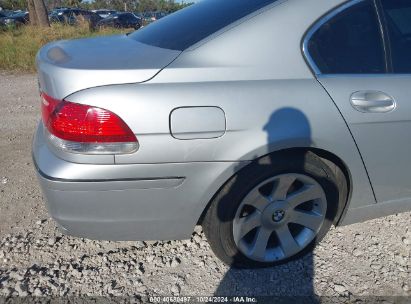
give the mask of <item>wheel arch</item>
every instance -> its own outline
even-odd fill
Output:
[[[323,149],[310,147],[291,147],[277,150],[264,155],[254,159],[250,163],[245,166],[240,168],[231,175],[220,187],[217,191],[207,203],[200,216],[197,221],[197,225],[201,225],[206,214],[210,206],[218,194],[225,185],[237,174],[241,171],[250,166],[256,161],[265,157],[272,156],[279,156],[285,153],[299,153],[303,154],[309,152],[311,152],[322,159],[326,164],[330,166],[334,166],[333,170],[339,170],[343,177],[345,181],[347,189],[347,196],[341,206],[339,206],[339,210],[333,224],[339,226],[337,225],[341,222],[347,211],[352,192],[352,178],[351,173],[347,165],[340,157],[333,153]]]

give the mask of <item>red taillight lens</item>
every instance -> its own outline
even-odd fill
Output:
[[[51,115],[47,126],[50,132],[54,135],[62,139],[70,141],[89,143],[102,143],[125,142],[137,142],[136,137],[126,124],[116,115],[109,111],[99,108],[64,101],[57,106],[55,110]]]
[[[89,153],[97,154],[100,153],[129,153],[136,150],[137,144],[137,140],[134,134],[124,121],[115,114],[107,110],[87,105],[79,104],[66,101],[60,101],[50,97],[42,93],[43,102],[42,104],[43,122],[52,136],[53,143],[68,150],[74,150],[74,152]]]
[[[41,108],[42,112],[42,116],[43,122],[46,126],[50,116],[53,112],[55,108],[61,101],[53,98],[43,93],[41,94],[42,102],[42,106]]]

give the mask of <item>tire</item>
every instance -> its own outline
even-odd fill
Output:
[[[229,180],[216,195],[209,206],[202,223],[203,229],[212,249],[218,258],[228,265],[238,268],[254,268],[269,267],[285,263],[300,257],[311,251],[322,239],[339,216],[347,198],[347,184],[345,176],[339,168],[330,161],[325,161],[312,152],[289,151],[272,154],[257,160],[240,171]],[[313,221],[309,220],[307,227],[299,224],[301,213],[308,214]],[[298,203],[298,195],[304,191],[302,198],[307,198],[307,202]],[[268,237],[266,250],[261,249],[264,243]],[[256,221],[254,225],[250,226],[251,220]],[[291,183],[289,188],[281,186]],[[269,197],[282,197],[274,200]],[[248,228],[255,226],[246,234]],[[290,241],[289,234],[295,242]]]

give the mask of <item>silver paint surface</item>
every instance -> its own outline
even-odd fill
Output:
[[[341,224],[355,222],[386,214],[390,204],[393,212],[409,209],[411,167],[409,162],[410,142],[403,139],[409,138],[411,105],[407,102],[409,78],[405,76],[391,77],[338,78],[321,76],[318,81],[308,66],[302,51],[302,41],[312,25],[329,11],[345,1],[339,0],[288,0],[214,35],[182,53],[153,47],[133,41],[126,36],[119,36],[52,43],[41,50],[37,59],[41,89],[54,97],[107,109],[120,116],[136,135],[140,146],[138,152],[127,155],[79,155],[58,151],[46,142],[40,125],[33,144],[33,156],[38,169],[40,182],[51,214],[68,233],[91,238],[125,240],[148,239],[172,239],[189,237],[198,219],[213,197],[229,178],[253,160],[276,151],[293,148],[309,148],[328,152],[339,158],[347,168],[350,184],[349,208]],[[380,90],[395,98],[398,107],[393,112],[381,114],[366,114],[355,111],[350,102],[351,93],[364,90]],[[225,117],[224,133],[221,116],[212,110],[210,122],[195,118],[199,113],[184,113],[170,130],[170,118],[175,109],[191,107],[221,109]],[[381,212],[356,212],[356,210],[382,210],[374,206],[385,206]],[[196,138],[179,138],[193,132]],[[373,183],[378,204],[375,199],[370,179]],[[198,138],[199,134],[209,134],[204,138]],[[219,136],[209,136],[216,131]]]

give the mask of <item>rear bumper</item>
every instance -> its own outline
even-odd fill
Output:
[[[93,239],[118,240],[157,240],[182,239],[190,237],[195,225],[204,209],[217,191],[243,163],[220,162],[212,163],[134,164],[103,164],[97,165],[73,163],[59,158],[50,150],[43,137],[42,127],[40,123],[33,142],[33,157],[38,177],[50,214],[64,232],[71,235]]]

